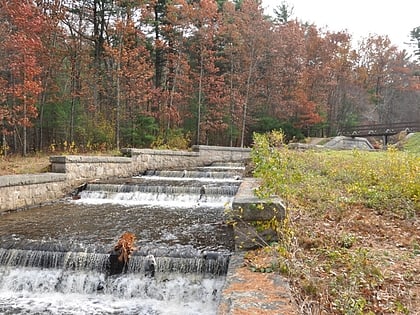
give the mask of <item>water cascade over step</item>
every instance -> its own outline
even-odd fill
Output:
[[[133,177],[129,181],[117,182],[101,182],[87,183],[83,190],[78,196],[83,203],[112,203],[138,205],[153,205],[177,207],[190,207],[204,204],[208,207],[219,207],[231,202],[237,191],[244,168],[240,166],[227,165],[225,169],[221,164],[209,167],[204,167],[193,170],[160,170],[146,171],[141,175]]]
[[[0,225],[0,313],[13,314],[215,314],[228,266],[230,254],[234,247],[232,230],[224,221],[224,209],[233,199],[239,186],[243,172],[242,165],[214,165],[193,170],[149,171],[130,178],[88,183],[79,189],[75,196],[25,211],[11,212],[1,216]],[[109,273],[109,253],[119,236],[127,230],[136,235],[138,248],[129,259],[124,273],[113,275]]]
[[[95,271],[105,273],[109,259],[109,255],[101,253],[71,252],[42,251],[38,250],[4,249],[0,248],[0,266],[18,267],[54,268],[58,269],[71,270]],[[196,273],[216,275],[226,275],[229,259],[228,255],[211,252],[205,252],[198,256],[190,256],[186,255],[178,256],[158,256],[149,253],[154,252],[150,250],[147,256],[135,255],[129,260],[127,271],[129,273],[146,273],[152,256],[155,264],[155,272],[160,273],[176,272],[177,273]]]

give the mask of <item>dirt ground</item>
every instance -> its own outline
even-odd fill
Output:
[[[373,314],[420,314],[420,218],[413,218],[406,220],[375,213],[370,209],[363,207],[355,207],[341,217],[337,218],[328,214],[321,218],[317,219],[300,214],[295,220],[297,231],[297,247],[293,257],[295,268],[300,267],[299,273],[287,277],[300,314],[346,314],[346,312],[335,311],[331,305],[333,301],[325,285],[332,282],[350,270],[333,265],[329,271],[324,268],[329,263],[327,254],[324,261],[321,254],[323,250],[331,250],[332,239],[337,235],[347,234],[354,236],[354,243],[351,250],[365,249],[368,254],[367,259],[353,262],[353,267],[360,268],[361,272],[372,270],[377,266],[381,275],[380,284],[374,286],[373,282],[363,292],[363,296],[373,310]],[[262,249],[247,253],[245,264],[250,268],[270,266],[276,253]],[[250,276],[249,281],[256,281],[256,286],[263,277],[258,280]]]

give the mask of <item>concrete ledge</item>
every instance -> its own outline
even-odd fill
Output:
[[[276,273],[268,273],[252,272],[249,268],[244,265],[243,253],[237,252],[231,257],[226,280],[222,293],[217,313],[217,315],[231,315],[248,314],[271,315],[275,314],[280,315],[298,315],[299,313],[286,280],[280,275]]]
[[[269,221],[280,221],[284,219],[286,213],[286,209],[281,199],[277,197],[266,199],[260,199],[255,195],[254,190],[260,186],[260,180],[253,178],[244,178],[232,203],[232,208],[228,214],[228,219],[233,225],[235,240],[235,246],[236,250],[246,250],[258,248],[278,240],[278,235],[275,225]]]
[[[66,181],[67,176],[63,174],[51,173],[41,173],[39,174],[24,174],[12,175],[0,176],[0,187],[20,186],[23,185],[33,185],[46,183]]]
[[[187,151],[167,150],[143,149],[123,148],[121,151],[123,155],[133,157],[133,156],[142,155],[161,155],[180,156],[197,157],[200,155],[196,152]]]
[[[30,174],[16,175],[0,176],[0,212],[14,210],[24,208],[49,201],[56,200],[62,197],[67,186],[67,175],[63,174],[45,173],[40,174]]]
[[[121,164],[131,164],[131,159],[127,157],[111,156],[94,156],[72,155],[58,155],[54,156],[50,156],[51,168],[53,172],[58,173],[67,173],[66,164],[76,163],[93,164],[99,164],[97,163],[106,164],[110,163]]]
[[[71,155],[68,155],[64,156],[51,156],[49,159],[51,163],[106,163],[131,163],[131,159],[127,157],[123,157],[103,156],[85,156]]]
[[[215,146],[199,145],[195,145],[191,147],[193,151],[226,151],[233,152],[250,153],[252,149],[248,148],[233,147]]]
[[[66,156],[50,156],[51,170],[56,173],[64,173],[68,175],[67,180],[74,182],[80,180],[85,180],[98,178],[103,178],[115,176],[129,176],[132,172],[132,158],[127,157],[105,156],[91,156],[70,155]]]
[[[233,212],[232,210],[233,219],[240,219],[244,221],[266,221],[270,220],[274,217],[281,220],[285,217],[285,207],[281,199],[277,197],[275,197],[268,199],[260,199],[255,195],[254,190],[260,186],[260,180],[253,178],[244,178],[243,182],[242,182],[234,199],[232,206]]]

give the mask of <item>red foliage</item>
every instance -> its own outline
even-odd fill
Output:
[[[5,54],[5,58],[0,66],[2,70],[8,74],[7,78],[3,78],[2,93],[6,98],[8,103],[3,110],[3,116],[8,117],[9,130],[13,130],[15,125],[20,126],[32,126],[31,120],[37,116],[36,102],[38,97],[42,90],[39,76],[42,70],[38,62],[38,56],[41,52],[43,47],[39,35],[43,30],[45,19],[32,2],[20,1],[19,0],[2,2],[0,9],[2,18],[8,21],[8,30],[4,39],[1,44],[1,48]]]

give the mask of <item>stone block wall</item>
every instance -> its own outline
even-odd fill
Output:
[[[62,197],[67,186],[65,174],[43,173],[45,174],[16,175],[0,176],[0,213],[5,211],[17,209],[43,203],[49,201],[55,200]]]
[[[226,147],[216,146],[212,146],[198,145],[193,147],[193,151],[198,152],[199,154],[199,162],[203,165],[208,165],[214,162],[226,162],[245,161],[250,159],[250,155],[251,149],[247,148]]]
[[[169,169],[174,168],[181,169],[185,169],[198,166],[209,165],[215,162],[226,162],[245,161],[250,158],[250,149],[244,148],[196,145],[192,147],[192,151],[159,150],[147,149],[121,149],[124,155],[132,157],[133,161],[133,169],[136,172],[142,172],[149,169]]]
[[[199,158],[200,154],[198,152],[184,151],[164,150],[142,149],[123,149],[122,152],[126,155],[131,157],[132,161],[132,167],[133,173],[141,173],[147,170],[160,169],[171,169],[175,168],[180,169],[185,169],[197,166],[200,164]]]
[[[127,157],[97,156],[85,156],[69,155],[67,156],[51,156],[50,159],[52,172],[67,174],[67,181],[74,184],[95,179],[102,179],[114,177],[127,177],[133,175],[133,170],[132,159]]]

